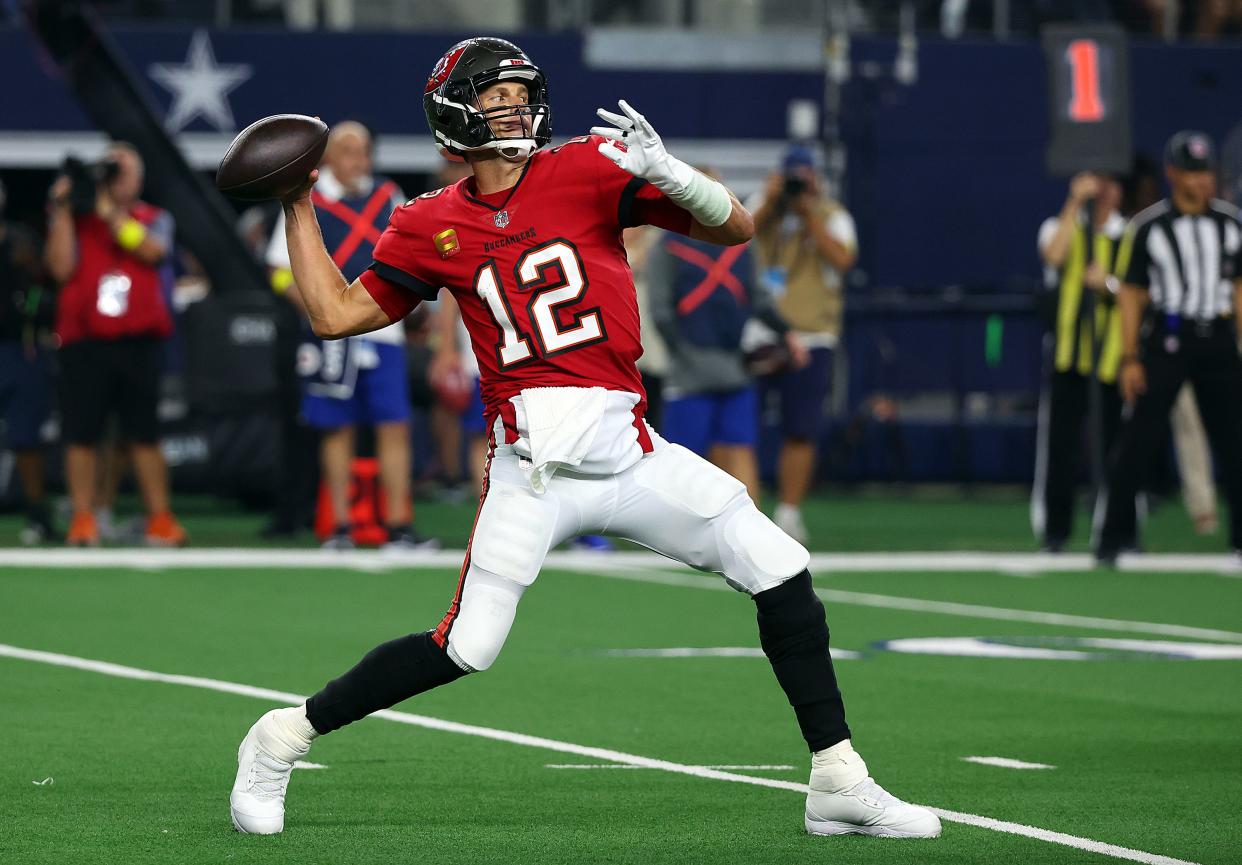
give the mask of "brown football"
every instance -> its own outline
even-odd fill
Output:
[[[257,201],[282,198],[298,187],[319,164],[326,146],[329,130],[327,125],[317,118],[294,114],[283,114],[266,117],[253,123],[237,136],[221,161],[216,176],[216,187],[231,198],[250,201]]]

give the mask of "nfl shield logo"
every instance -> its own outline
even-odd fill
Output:
[[[501,210],[495,214],[493,220],[496,227],[500,229],[506,228],[510,222],[510,217],[506,210]]]

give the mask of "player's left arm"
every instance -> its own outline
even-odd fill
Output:
[[[645,118],[623,100],[618,103],[623,115],[598,108],[597,114],[613,126],[592,127],[592,133],[610,140],[599,145],[599,152],[625,171],[650,183],[691,215],[690,237],[723,245],[735,245],[749,241],[754,236],[754,221],[750,213],[726,187],[668,153],[659,135]],[[616,146],[615,142],[625,145],[625,149]]]

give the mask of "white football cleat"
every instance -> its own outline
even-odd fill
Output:
[[[291,731],[282,714],[298,710],[278,709],[266,713],[250,729],[239,747],[237,773],[230,797],[230,806],[233,825],[239,832],[253,834],[277,834],[284,829],[284,804],[288,782],[294,761],[305,756],[311,743]]]
[[[807,797],[805,813],[805,827],[807,832],[814,835],[860,834],[881,837],[904,838],[933,838],[941,835],[941,825],[938,817],[925,808],[907,803],[891,795],[869,776],[847,790],[835,793],[811,790]]]

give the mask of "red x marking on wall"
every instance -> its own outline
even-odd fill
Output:
[[[677,240],[667,240],[666,247],[671,254],[703,269],[707,275],[677,303],[677,312],[682,315],[688,315],[705,302],[718,286],[722,285],[734,295],[741,305],[747,302],[745,287],[731,271],[731,267],[746,248],[748,244],[727,247],[716,260],[701,251]]]

